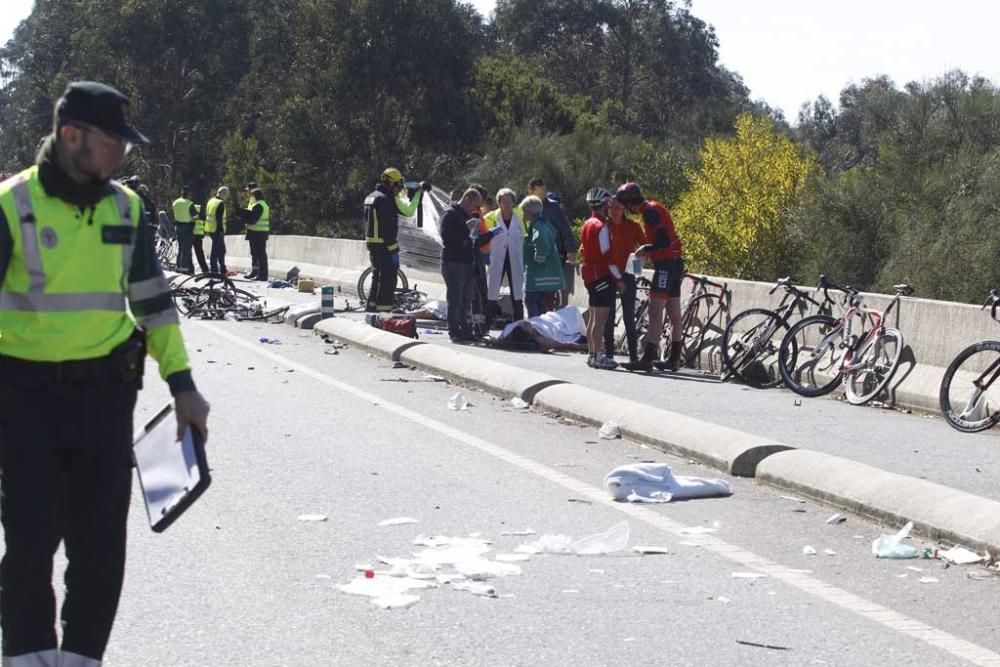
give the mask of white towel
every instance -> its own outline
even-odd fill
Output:
[[[728,482],[721,479],[711,479],[692,476],[675,476],[669,465],[661,463],[641,463],[621,466],[613,470],[605,477],[604,484],[613,499],[620,501],[661,503],[669,502],[673,499],[689,499],[731,495],[732,491]]]

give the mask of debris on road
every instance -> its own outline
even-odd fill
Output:
[[[684,535],[699,535],[713,533],[717,532],[717,527],[694,526],[682,528],[679,532]]]
[[[621,438],[621,430],[619,424],[613,421],[607,421],[599,428],[599,436],[603,439],[617,439]]]
[[[583,538],[572,544],[570,550],[579,555],[600,555],[612,553],[624,550],[627,546],[630,538],[630,527],[628,522],[620,522],[605,532]]]
[[[987,558],[978,554],[961,546],[956,546],[946,551],[943,551],[938,554],[941,559],[956,565],[965,565],[979,563],[984,561]]]
[[[913,527],[913,522],[908,522],[896,535],[883,535],[872,542],[872,553],[878,558],[903,559],[908,559],[917,558],[919,554],[917,548],[901,543],[908,536]]]
[[[530,561],[530,554],[524,553],[516,553],[510,554],[504,553],[495,555],[495,560],[499,562],[506,563]]]
[[[751,572],[733,572],[731,574],[732,578],[737,579],[747,579],[754,580],[768,577],[768,575],[763,573]]]
[[[525,401],[521,398],[517,396],[510,398],[510,405],[517,409],[526,409],[530,407],[529,403]]]
[[[468,402],[462,393],[458,392],[448,399],[448,407],[450,410],[461,411],[467,410],[468,406]]]
[[[500,536],[527,536],[537,534],[536,530],[529,528],[524,528],[526,529],[507,531],[502,531]]]
[[[631,547],[631,550],[643,555],[663,555],[671,553],[670,552],[667,546],[657,546],[638,545]]]
[[[472,582],[459,582],[452,585],[453,590],[467,591],[474,595],[486,597],[497,598],[498,594],[494,586],[481,582],[474,581]]]
[[[810,545],[807,545],[802,548],[802,553],[805,555],[817,555],[817,550]]]
[[[568,536],[559,534],[545,534],[533,542],[522,544],[516,547],[515,551],[519,553],[525,553],[531,555],[548,553],[563,554],[568,553],[570,546],[573,542],[572,538]]]
[[[419,523],[417,519],[409,517],[397,517],[384,520],[379,522],[378,526],[382,527],[403,525]]]
[[[446,378],[438,375],[423,374],[424,379],[434,382],[447,382]]]
[[[566,502],[578,503],[590,505],[594,504],[591,500],[576,498],[569,498]]]
[[[321,514],[304,514],[298,516],[297,520],[301,522],[323,522],[327,521],[327,515]]]
[[[921,577],[918,581],[922,584],[938,583],[939,579],[935,577],[926,576],[928,577]]]
[[[824,554],[829,556],[833,556],[836,555],[836,551],[832,549],[828,548],[824,549]]]
[[[259,340],[260,343],[278,345],[282,344],[281,343],[280,339],[275,338],[273,339],[265,337],[261,337]]]
[[[787,651],[791,649],[788,647],[775,645],[765,644],[755,642],[740,640],[736,640],[736,643],[747,646],[767,649],[774,650],[778,650]]]
[[[674,475],[670,466],[664,463],[641,463],[620,466],[608,473],[604,480],[604,487],[616,501],[651,503],[665,503],[675,499],[688,499],[727,496],[733,494],[729,483],[721,479]]]
[[[846,523],[848,517],[838,513],[833,515],[826,520],[826,524],[834,525]]]
[[[806,503],[807,501],[803,499],[797,497],[786,495],[779,495],[778,497],[782,499],[793,501],[799,503]]]

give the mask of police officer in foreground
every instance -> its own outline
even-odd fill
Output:
[[[169,289],[152,248],[139,196],[110,178],[134,143],[149,141],[127,123],[129,100],[111,87],[91,82],[71,82],[55,106],[53,133],[44,141],[34,166],[0,184],[0,489],[5,551],[0,569],[0,623],[4,666],[99,666],[114,622],[124,574],[127,516],[130,502],[133,413],[147,349],[156,360],[175,400],[179,432],[191,424],[206,437],[209,406],[195,387]],[[52,558],[62,540],[68,558],[61,648],[57,644]]]

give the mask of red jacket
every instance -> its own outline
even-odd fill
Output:
[[[677,236],[671,216],[666,207],[658,202],[651,200],[647,200],[641,209],[641,213],[645,229],[647,246],[651,246],[647,255],[652,262],[682,258],[681,242]]]
[[[615,263],[621,269],[625,271],[627,267],[627,262],[629,255],[645,242],[646,237],[643,225],[624,215],[621,222],[612,224],[612,251]]]
[[[581,275],[585,283],[592,283],[603,278],[610,276],[615,283],[622,279],[622,272],[617,264],[613,250],[612,229],[612,223],[595,216],[587,220],[583,226],[580,234],[583,257],[581,271]]]

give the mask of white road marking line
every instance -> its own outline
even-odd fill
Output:
[[[1000,667],[1000,654],[827,583],[817,578],[762,557],[712,535],[691,535],[683,531],[691,528],[643,506],[614,502],[603,490],[569,476],[545,465],[438,421],[268,350],[263,349],[225,330],[219,325],[197,322],[201,326],[242,347],[322,383],[395,414],[565,488],[578,495],[630,516],[662,531],[684,539],[739,565],[757,570],[813,596],[907,636],[943,650],[970,663],[986,667]]]

